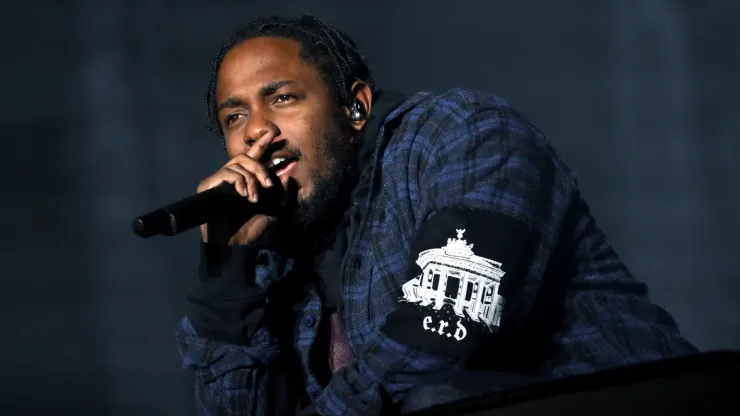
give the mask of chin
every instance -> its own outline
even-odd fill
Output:
[[[310,189],[306,188],[300,188],[297,192],[297,200],[300,202],[304,202],[310,199],[311,195]]]

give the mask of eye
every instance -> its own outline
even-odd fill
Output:
[[[290,94],[283,94],[276,96],[272,103],[278,104],[287,103],[295,99],[295,96]]]
[[[232,124],[234,122],[238,120],[238,118],[242,116],[242,114],[236,113],[232,113],[234,114],[230,114],[225,118],[224,123],[224,125],[228,126]]]

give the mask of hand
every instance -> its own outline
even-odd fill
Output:
[[[259,187],[269,188],[274,185],[266,168],[259,162],[274,137],[274,131],[266,133],[253,144],[247,153],[237,155],[214,174],[200,182],[196,190],[199,193],[217,186],[225,182],[233,184],[238,193],[253,202],[257,202]],[[201,225],[202,238],[204,242],[233,245],[247,245],[258,239],[276,218],[265,215],[255,215],[245,222],[238,220],[226,218]]]

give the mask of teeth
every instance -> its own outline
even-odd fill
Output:
[[[271,168],[276,165],[285,161],[287,159],[283,158],[274,158],[272,159],[266,163],[266,167],[268,168]]]

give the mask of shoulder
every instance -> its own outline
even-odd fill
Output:
[[[385,124],[395,126],[394,138],[402,142],[423,141],[433,144],[441,140],[447,142],[453,137],[468,141],[504,139],[515,135],[520,144],[528,144],[546,148],[546,140],[544,135],[537,127],[508,104],[504,98],[494,94],[471,89],[455,88],[442,93],[419,92],[404,103],[389,116]]]
[[[412,111],[418,113],[424,113],[435,110],[442,112],[448,112],[461,115],[465,113],[479,109],[500,109],[504,110],[510,108],[506,99],[496,94],[474,89],[458,88],[453,88],[444,92],[438,93],[426,91],[422,91],[415,94],[399,107],[400,112]]]
[[[510,106],[506,99],[494,94],[472,89],[454,88],[442,93],[419,92],[413,96],[390,115],[385,124],[394,126],[393,136],[388,150],[406,154],[405,159],[410,161],[417,158],[428,161],[436,159],[449,160],[486,157],[493,159],[512,154],[524,155],[532,163],[557,165],[559,169],[570,171],[556,154],[542,131],[518,111]]]
[[[420,124],[433,123],[439,125],[447,125],[457,123],[466,123],[472,116],[483,114],[490,118],[497,116],[520,118],[519,114],[511,107],[505,99],[497,95],[477,90],[460,88],[454,88],[442,93],[420,92],[414,95],[397,109],[389,118],[400,117],[408,124]]]

